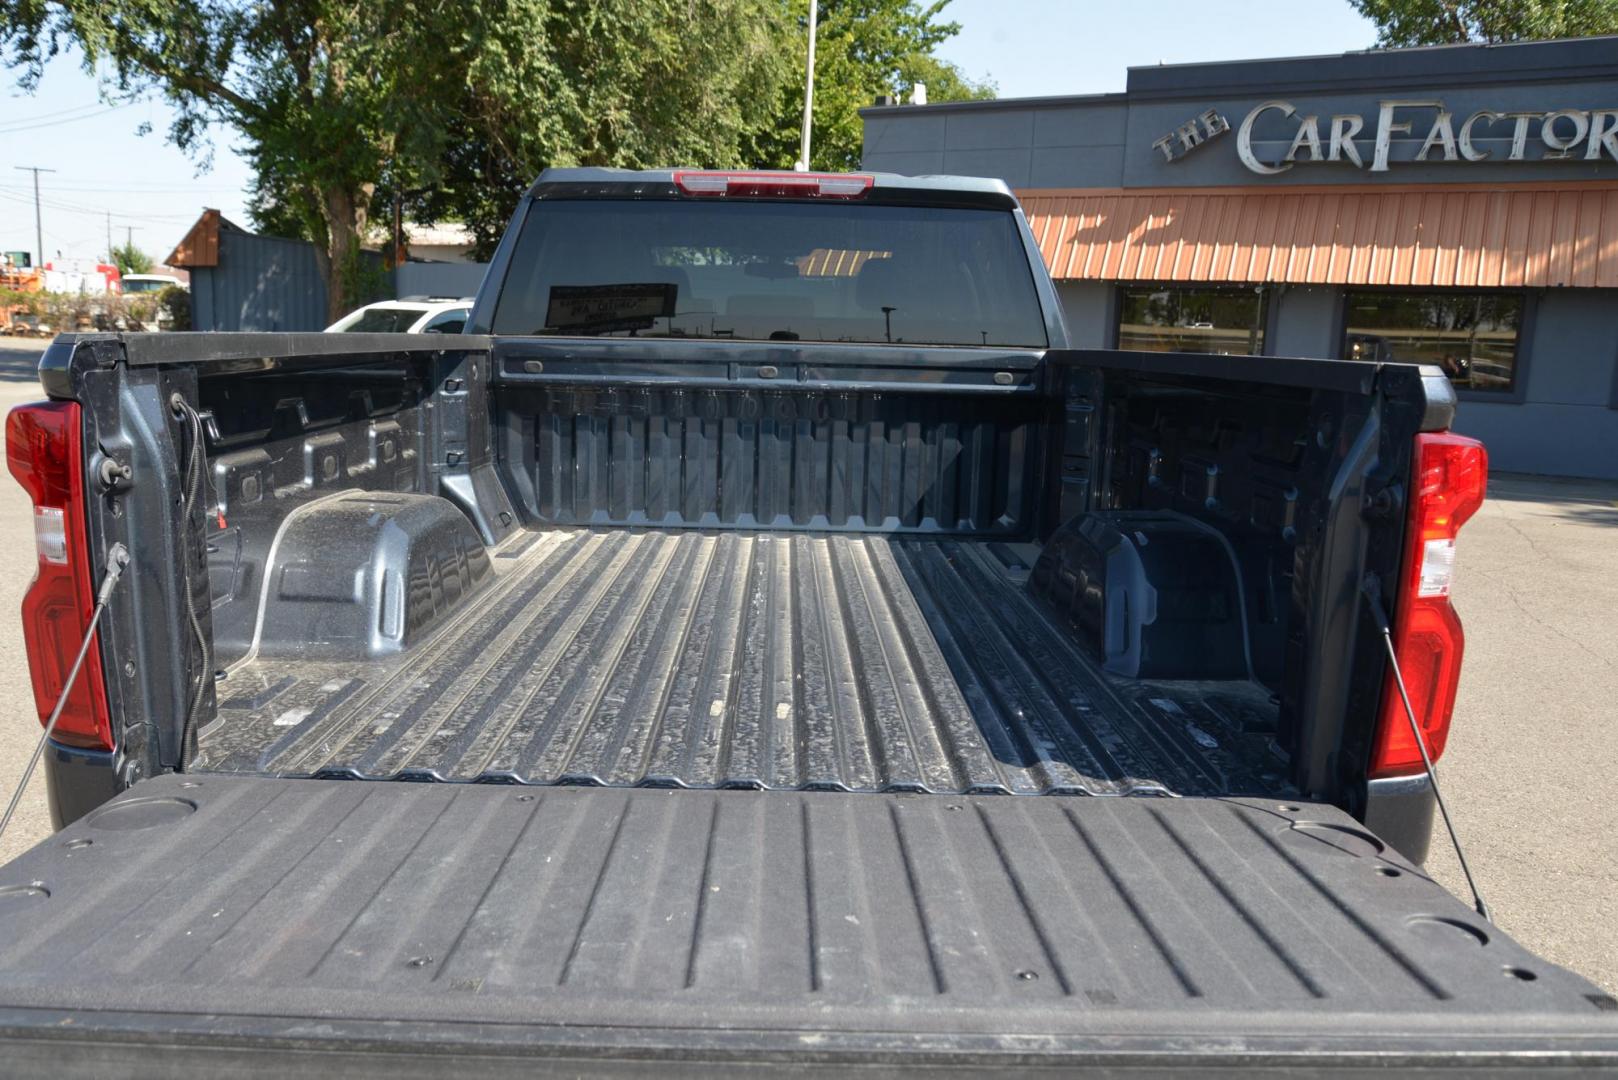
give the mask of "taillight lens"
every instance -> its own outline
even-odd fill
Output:
[[[874,177],[864,174],[788,172],[678,171],[674,175],[674,184],[683,194],[697,196],[722,196],[764,198],[791,198],[854,199],[863,198],[873,183]]]
[[[1448,433],[1418,434],[1414,452],[1409,523],[1399,592],[1393,599],[1392,638],[1409,697],[1432,759],[1438,760],[1446,744],[1464,650],[1463,626],[1450,601],[1457,532],[1483,504],[1487,478],[1487,453],[1479,441]],[[1383,695],[1379,727],[1370,770],[1373,777],[1404,775],[1423,770],[1422,759],[1390,670]]]
[[[93,608],[94,584],[87,539],[80,406],[71,402],[43,402],[13,408],[5,424],[8,468],[33,501],[37,571],[22,603],[24,635],[37,711],[43,724],[54,707],[80,645]],[[69,745],[107,750],[113,745],[98,643],[92,642],[83,668],[70,693],[53,737]]]

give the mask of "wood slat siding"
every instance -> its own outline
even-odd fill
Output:
[[[1021,192],[1024,209],[1043,258],[1057,280],[1135,280],[1477,288],[1618,287],[1618,182],[1520,185],[1509,191],[1472,185],[1266,189],[1043,189]]]

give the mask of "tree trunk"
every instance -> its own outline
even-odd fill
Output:
[[[326,227],[327,241],[324,251],[316,245],[317,265],[326,286],[328,324],[336,321],[369,298],[357,294],[361,277],[361,240],[367,219],[368,192],[353,192],[332,186],[321,192],[320,203]]]

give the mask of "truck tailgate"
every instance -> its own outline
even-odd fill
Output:
[[[656,1067],[957,1064],[1323,1066],[1466,1062],[1467,1069],[1618,1062],[1618,1005],[1588,982],[1527,953],[1334,808],[1246,799],[1112,799],[421,784],[215,776],[149,780],[0,870],[0,1037],[12,1066],[104,1072],[112,1064],[288,1072],[289,1051],[360,1074],[431,1071],[435,1052],[487,1058],[492,1069],[532,1070],[536,1056],[574,1072],[639,1063]]]

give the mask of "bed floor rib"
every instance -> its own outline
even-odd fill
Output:
[[[834,534],[600,530],[542,532],[496,552],[497,580],[433,637],[396,659],[358,663],[256,659],[238,667],[221,686],[219,719],[202,734],[197,768],[216,771],[621,786],[1038,794],[1210,794],[1279,792],[1285,765],[1270,748],[1271,704],[1252,686],[1124,682],[1098,671],[1064,627],[1025,590],[1028,553],[1005,543]]]

